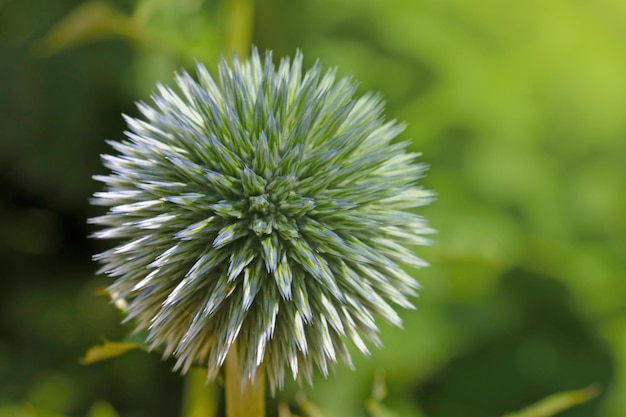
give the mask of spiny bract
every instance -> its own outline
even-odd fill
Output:
[[[128,301],[127,313],[140,331],[148,328],[151,347],[164,349],[164,357],[176,357],[176,369],[186,372],[194,363],[208,366],[208,378],[215,378],[235,340],[244,374],[252,379],[263,362],[272,388],[282,386],[286,368],[311,380],[314,364],[325,374],[339,360],[351,364],[346,342],[351,341],[362,353],[369,353],[365,341],[380,345],[375,317],[379,316],[398,326],[402,322],[388,302],[411,308],[406,296],[413,296],[419,284],[399,266],[423,267],[425,263],[405,247],[429,243],[422,235],[431,231],[420,216],[404,210],[427,204],[432,195],[416,185],[425,167],[412,162],[417,155],[405,152],[408,142],[392,142],[404,127],[382,119],[383,103],[376,94],[355,97],[356,84],[346,77],[336,81],[334,71],[323,72],[318,63],[303,75],[301,53],[274,66],[269,51],[263,58],[254,50],[250,60],[241,64],[235,57],[231,67],[223,60],[219,67],[219,82],[214,81],[204,66],[197,64],[197,81],[184,72],[175,79],[180,93],[159,84],[153,107],[138,103],[143,119],[125,117],[129,127],[125,141],[109,143],[119,155],[102,155],[111,175],[94,177],[105,184],[105,191],[94,194],[93,204],[109,207],[107,214],[90,220],[104,229],[94,234],[97,238],[118,240],[120,245],[94,257],[104,265],[101,271],[116,279],[109,289],[114,299]]]

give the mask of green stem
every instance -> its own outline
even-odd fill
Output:
[[[236,342],[231,347],[226,360],[226,381],[225,385],[226,397],[226,417],[265,417],[265,397],[264,386],[265,380],[262,368],[258,370],[254,381],[250,381],[246,376],[242,374],[237,348]]]
[[[223,4],[224,10],[224,28],[225,40],[224,47],[225,55],[229,56],[233,51],[237,53],[240,58],[244,58],[248,56],[252,39],[252,34],[254,19],[254,0],[224,0]]]
[[[254,381],[246,380],[244,386],[243,375],[240,367],[236,342],[231,347],[225,363],[225,371],[226,417],[265,417],[264,372],[260,369]],[[224,30],[224,51],[226,56],[230,56],[231,52],[236,52],[241,59],[249,56],[254,19],[254,0],[223,0]],[[192,370],[188,377],[185,393],[183,417],[212,417],[216,414],[213,402],[206,400],[205,394],[200,391],[197,385],[201,382]],[[215,398],[213,389],[211,397]],[[210,388],[214,389],[213,383]]]
[[[216,407],[217,391],[215,382],[207,384],[206,379],[206,370],[201,368],[192,368],[187,374],[185,378],[185,386],[183,396],[183,405],[182,416],[187,417],[214,417],[216,414]]]

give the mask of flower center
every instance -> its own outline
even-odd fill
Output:
[[[285,239],[295,239],[298,235],[297,219],[304,215],[314,208],[314,199],[300,196],[296,191],[296,177],[292,175],[275,177],[267,181],[249,171],[245,173],[248,184],[254,184],[243,191],[247,194],[246,207],[248,222],[248,228],[259,237],[271,234],[274,230]]]
[[[269,234],[272,232],[276,208],[274,204],[272,203],[271,198],[267,193],[262,193],[264,194],[249,197],[248,199],[250,220],[249,227],[256,235],[260,237],[263,235]]]
[[[249,209],[251,213],[255,214],[266,215],[270,213],[275,212],[275,207],[272,203],[268,194],[261,194],[263,195],[253,196],[249,197]]]

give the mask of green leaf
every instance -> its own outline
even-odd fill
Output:
[[[88,42],[118,36],[137,41],[141,38],[139,27],[133,19],[115,9],[109,4],[100,0],[93,0],[80,5],[54,26],[34,45],[34,52],[43,55],[51,55],[72,47]]]
[[[87,350],[85,357],[81,358],[80,363],[84,365],[90,364],[122,355],[130,350],[141,348],[142,345],[138,343],[126,342],[111,342],[105,341],[102,345],[94,346]]]
[[[597,385],[592,385],[584,389],[558,393],[550,396],[516,413],[511,413],[504,416],[507,417],[548,417],[553,416],[576,405],[584,403],[594,398],[599,394],[600,390]]]

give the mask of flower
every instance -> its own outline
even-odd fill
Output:
[[[323,72],[319,62],[303,74],[301,53],[275,67],[269,52],[262,57],[254,50],[251,59],[243,63],[234,58],[231,67],[223,60],[219,67],[219,82],[214,81],[205,67],[197,63],[198,82],[185,72],[175,78],[179,93],[160,84],[152,98],[155,105],[137,104],[143,118],[126,117],[129,129],[123,142],[109,141],[117,155],[102,155],[110,175],[93,177],[105,184],[105,191],[94,194],[93,204],[107,206],[108,214],[89,220],[103,228],[94,237],[119,241],[119,245],[94,257],[103,264],[101,271],[116,280],[108,289],[114,301],[127,300],[127,320],[133,320],[138,331],[147,329],[150,348],[162,348],[164,357],[175,357],[175,369],[185,372],[195,363],[207,366],[209,379],[216,377],[232,345],[237,347],[244,375],[252,379],[263,362],[272,390],[282,386],[286,369],[311,381],[315,365],[325,375],[337,361],[351,364],[347,341],[367,355],[367,342],[379,345],[377,317],[399,326],[402,322],[390,303],[411,309],[407,296],[415,296],[418,283],[400,266],[421,267],[425,265],[407,246],[428,244],[424,234],[431,232],[424,219],[409,210],[429,202],[432,194],[416,184],[426,167],[413,162],[417,155],[406,152],[408,142],[393,142],[404,127],[394,121],[384,121],[382,98],[372,93],[356,97],[356,84],[348,78],[336,79],[334,71]]]

